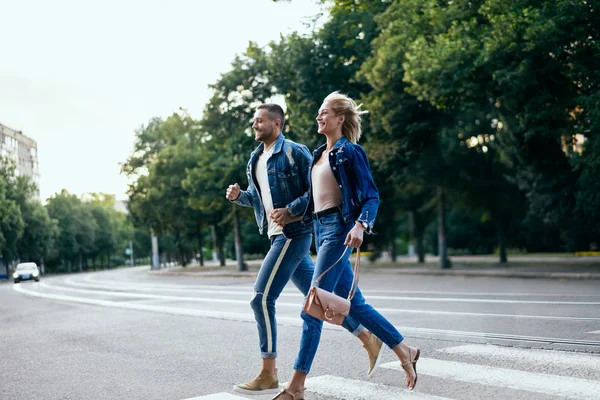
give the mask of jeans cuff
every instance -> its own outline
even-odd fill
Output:
[[[396,341],[392,342],[392,343],[391,347],[390,345],[386,343],[390,349],[393,349],[394,348],[404,341],[404,337],[401,336],[401,337],[400,341]]]
[[[304,373],[308,375],[310,372],[310,368],[302,368],[295,365],[293,369],[296,371],[298,371]]]
[[[277,358],[277,353],[275,352],[261,352],[261,358],[266,359],[272,359]]]
[[[355,336],[358,337],[361,332],[365,329],[363,325],[358,325],[354,331],[351,333]]]

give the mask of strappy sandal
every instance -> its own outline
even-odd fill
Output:
[[[281,391],[278,395],[271,399],[272,400],[304,400],[304,389],[299,390],[299,391],[294,393],[290,391],[286,388]],[[286,395],[291,396],[291,399],[290,397],[286,397]]]
[[[416,364],[419,358],[420,354],[420,349],[418,348],[409,347],[409,361],[402,363],[401,364],[404,371],[408,373],[406,370],[405,366],[412,364],[415,374],[415,378],[412,387],[408,387],[408,389],[412,391],[416,385],[418,376],[417,373]],[[412,355],[414,350],[414,356]]]

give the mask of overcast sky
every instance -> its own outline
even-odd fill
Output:
[[[306,17],[316,15],[321,7],[313,0],[294,0],[290,3],[264,0],[0,0],[0,122],[18,130],[37,141],[41,176],[40,188],[42,201],[64,188],[78,195],[89,192],[115,193],[118,199],[126,199],[127,180],[121,175],[118,163],[126,160],[133,147],[134,130],[154,116],[167,116],[180,107],[187,108],[197,119],[210,96],[207,85],[216,81],[221,73],[226,72],[235,55],[244,51],[250,39],[263,45],[293,31],[305,32]]]

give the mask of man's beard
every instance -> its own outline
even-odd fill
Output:
[[[271,137],[272,137],[274,130],[274,128],[270,128],[272,129],[263,129],[262,131],[258,131],[258,133],[257,135],[255,131],[255,134],[257,141],[262,142],[269,139]]]

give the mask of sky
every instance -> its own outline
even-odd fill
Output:
[[[166,117],[183,106],[197,119],[211,94],[207,87],[228,70],[236,54],[243,53],[250,40],[262,45],[294,31],[307,32],[306,23],[322,10],[316,0],[297,0],[278,2],[261,0],[0,0],[0,122],[37,141],[40,172],[40,190],[42,201],[64,188],[77,195],[92,192],[114,193],[119,200],[126,199],[127,179],[121,175],[119,163],[125,161],[132,151],[136,129],[155,116]]]

